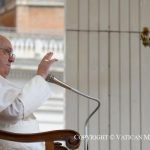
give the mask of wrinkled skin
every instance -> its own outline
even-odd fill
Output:
[[[11,63],[15,61],[13,57],[10,56],[6,53],[5,53],[0,49],[0,75],[4,77],[5,78],[6,78],[10,71],[11,65]],[[8,50],[13,51],[12,46],[9,40],[4,37],[0,35],[0,48],[3,48],[10,49]]]

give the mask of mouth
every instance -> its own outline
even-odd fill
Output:
[[[11,65],[11,64],[7,64],[7,65],[10,69]]]

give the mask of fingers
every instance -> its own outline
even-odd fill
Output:
[[[51,65],[52,64],[58,60],[56,58],[52,58],[53,54],[54,53],[50,52],[46,54],[41,61],[41,62],[38,67],[37,74],[40,75],[45,78],[47,77],[49,69]]]
[[[48,53],[44,56],[42,60],[45,61],[46,60],[50,60],[52,58],[53,54],[54,53],[50,52]]]
[[[56,61],[58,60],[56,58],[52,58],[53,54],[54,53],[50,52],[48,53],[44,56],[42,60],[43,62],[47,62],[51,64]]]

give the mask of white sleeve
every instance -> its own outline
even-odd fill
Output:
[[[7,108],[9,106],[15,101],[16,101],[17,98],[19,93],[21,92],[21,89],[20,89],[16,87],[10,82],[6,79],[1,76],[0,77],[0,112],[1,112]]]
[[[35,76],[35,77],[26,84],[18,96],[18,99],[23,103],[24,109],[24,117],[26,117],[32,113],[47,100],[50,96],[50,91],[51,93],[49,85],[45,80],[44,78],[38,75]]]
[[[29,116],[31,114],[47,100],[50,96],[50,88],[48,84],[45,80],[45,79],[38,75],[37,75],[31,79],[23,88],[22,90],[17,91],[10,87],[9,88],[5,88],[5,90],[2,95],[1,93],[0,100],[0,113],[3,117],[5,116],[9,118],[9,117],[13,119],[17,118],[17,117],[21,119],[21,118]],[[8,90],[9,89],[11,90]],[[14,92],[15,91],[17,92]]]
[[[24,112],[24,108],[20,100],[16,99],[18,100],[15,101],[9,106],[1,112],[0,113],[0,119],[1,123],[5,122],[4,123],[10,122],[8,123],[16,123],[18,120],[23,119]]]

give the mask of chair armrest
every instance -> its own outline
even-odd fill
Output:
[[[0,130],[0,139],[12,141],[21,142],[49,142],[60,141],[64,141],[66,142],[66,146],[70,149],[76,149],[78,148],[80,144],[79,133],[73,130],[58,130],[50,131],[35,133],[16,133],[5,131]]]

